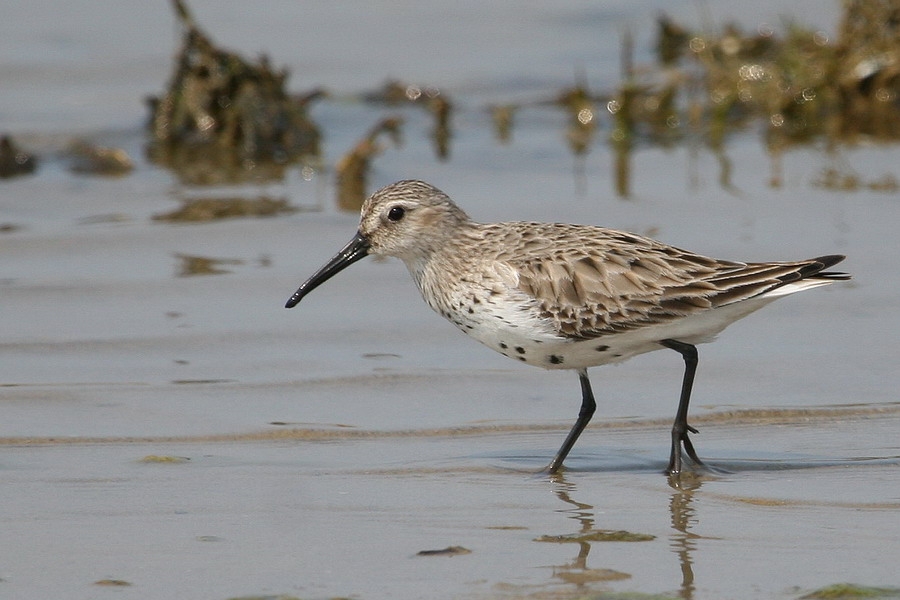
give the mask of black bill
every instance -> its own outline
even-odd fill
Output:
[[[366,256],[370,248],[368,240],[358,232],[355,236],[330,260],[298,288],[285,305],[286,308],[291,308],[298,304],[304,296],[342,270]]]

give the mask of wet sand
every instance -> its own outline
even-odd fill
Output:
[[[581,598],[604,592],[638,591],[670,597],[723,598],[789,598],[843,579],[882,585],[893,583],[890,567],[898,538],[895,441],[873,446],[872,439],[895,440],[900,410],[854,417],[848,409],[839,420],[822,415],[784,419],[734,419],[701,423],[704,454],[719,473],[684,475],[677,486],[664,476],[664,427],[638,424],[590,429],[567,472],[555,481],[532,475],[564,430],[424,431],[418,435],[362,434],[357,429],[312,441],[303,435],[211,441],[201,438],[172,441],[124,440],[3,445],[3,504],[5,538],[22,542],[4,550],[4,586],[16,597],[101,597],[96,581],[119,580],[130,585],[115,592],[126,597],[192,597],[223,598],[288,594],[298,597]],[[418,556],[418,552],[460,546],[472,553],[456,556]],[[638,537],[637,541],[618,541],[622,532]],[[606,542],[602,534],[619,534]]]
[[[560,116],[541,112],[523,117],[509,147],[492,140],[485,103],[569,84],[580,59],[598,88],[616,81],[618,32],[626,23],[648,40],[658,3],[599,9],[577,4],[553,14],[523,8],[503,37],[479,21],[458,55],[406,57],[393,42],[368,52],[343,29],[330,47],[325,25],[393,29],[392,8],[357,21],[326,8],[306,20],[286,2],[248,18],[246,5],[194,2],[195,14],[221,44],[253,54],[262,47],[295,70],[296,86],[326,85],[356,92],[393,75],[442,83],[461,101],[450,161],[433,160],[426,116],[411,114],[404,146],[378,158],[371,185],[417,176],[442,187],[477,220],[539,220],[593,223],[628,229],[721,258],[775,260],[844,252],[854,280],[781,300],[729,328],[715,344],[702,346],[692,410],[697,450],[715,470],[685,474],[678,483],[662,475],[683,364],[675,353],[659,352],[591,372],[599,411],[557,480],[533,475],[549,461],[578,412],[577,376],[519,366],[462,336],[423,304],[402,264],[368,260],[357,264],[289,312],[281,307],[299,283],[353,235],[357,216],[336,211],[329,175],[264,187],[309,210],[272,218],[171,225],[152,220],[196,193],[142,159],[142,96],[163,88],[175,39],[168,6],[125,10],[113,2],[100,13],[114,35],[98,40],[87,5],[67,22],[27,6],[27,36],[6,26],[6,73],[24,85],[0,99],[1,113],[17,139],[45,156],[37,175],[0,182],[0,221],[18,228],[0,235],[0,521],[0,598],[123,598],[592,598],[614,593],[681,598],[796,598],[835,583],[900,588],[894,564],[900,551],[900,442],[896,337],[899,328],[896,225],[900,220],[896,193],[824,191],[809,183],[823,167],[841,160],[873,178],[896,171],[900,153],[893,147],[863,146],[830,157],[812,148],[786,153],[782,188],[768,187],[771,160],[753,132],[734,137],[725,148],[734,166],[733,191],[717,186],[719,162],[704,150],[640,148],[633,155],[634,193],[628,201],[613,197],[610,149],[599,140],[583,161],[567,153]],[[124,147],[138,163],[133,174],[115,179],[76,176],[54,152],[76,134]],[[331,102],[312,114],[327,131],[326,156],[332,163],[383,111]],[[223,275],[180,277],[183,255],[222,259]],[[780,9],[734,3],[732,15],[752,27],[759,17],[777,23]],[[833,29],[838,9],[803,12],[803,3],[792,9],[809,24]],[[548,52],[526,41],[549,27],[558,43]],[[470,553],[418,555],[458,545]],[[411,19],[438,13],[441,7],[425,4]],[[672,7],[675,16],[695,15],[687,2]],[[121,33],[140,16],[133,43]],[[515,56],[492,64],[483,56]]]

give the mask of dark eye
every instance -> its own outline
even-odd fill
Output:
[[[389,210],[388,215],[388,219],[393,222],[400,221],[404,217],[405,213],[405,209],[399,206],[394,206]]]

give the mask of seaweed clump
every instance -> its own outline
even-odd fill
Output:
[[[235,53],[218,48],[196,24],[182,0],[173,0],[175,10],[184,30],[182,47],[176,58],[176,67],[166,93],[148,100],[150,109],[148,154],[151,160],[173,169],[185,183],[201,185],[279,180],[284,177],[286,167],[295,163],[313,164],[319,156],[320,132],[309,117],[307,109],[310,102],[323,94],[319,90],[301,97],[293,97],[285,91],[288,71],[273,69],[264,55],[254,65]]]
[[[436,156],[440,160],[447,160],[450,155],[449,143],[452,137],[451,119],[453,111],[453,104],[447,96],[440,88],[433,86],[422,86],[414,84],[409,84],[395,80],[388,80],[380,89],[364,95],[364,100],[369,103],[386,105],[392,107],[397,107],[406,105],[423,107],[432,117],[435,124],[430,134]]]
[[[799,600],[861,600],[865,599],[876,600],[884,600],[900,597],[900,589],[894,588],[885,588],[866,586],[848,583],[839,583],[819,589],[805,595],[801,596]]]
[[[659,20],[656,46],[658,69],[645,70],[638,76],[631,68],[624,69],[624,81],[606,105],[614,123],[611,142],[616,151],[627,156],[633,142],[643,140],[665,146],[686,138],[701,140],[719,155],[722,165],[721,184],[729,188],[730,164],[722,150],[729,134],[757,126],[774,161],[770,184],[778,187],[782,179],[779,157],[789,147],[822,142],[828,150],[866,140],[890,144],[900,140],[900,4],[895,0],[844,0],[841,23],[835,41],[825,33],[790,24],[781,36],[767,24],[750,33],[728,24],[717,34],[693,32],[662,16]],[[616,176],[619,195],[628,195],[627,171]],[[630,44],[625,44],[623,61],[629,63]]]
[[[6,135],[0,137],[0,178],[9,178],[33,173],[37,166],[37,158],[19,147],[10,136]]]
[[[297,211],[285,198],[272,198],[265,196],[254,198],[239,197],[224,198],[195,198],[183,200],[181,207],[170,212],[154,215],[153,220],[158,221],[182,223],[188,223],[209,222],[233,218],[266,217],[288,214]]]
[[[82,140],[77,140],[70,145],[66,152],[69,158],[69,169],[74,173],[85,175],[94,175],[115,177],[125,175],[133,171],[134,165],[127,153],[122,148],[103,147],[92,144]]]
[[[900,140],[900,5],[894,0],[846,0],[837,39],[833,44],[825,33],[791,25],[780,38],[771,27],[761,25],[755,33],[745,33],[735,25],[727,25],[718,36],[688,32],[665,17],[659,20],[657,51],[660,67],[680,67],[661,85],[640,86],[636,114],[656,132],[701,119],[711,142],[717,144],[728,129],[760,117],[770,134],[788,142],[803,143],[822,136],[832,141],[852,142],[861,135],[884,141]],[[671,96],[685,91],[689,98],[687,119],[677,119]]]
[[[368,194],[368,177],[372,160],[384,150],[384,145],[378,140],[385,135],[389,136],[395,146],[399,146],[401,142],[401,127],[403,120],[398,117],[388,117],[378,122],[335,166],[335,180],[337,192],[337,205],[342,210],[352,212],[358,212]]]

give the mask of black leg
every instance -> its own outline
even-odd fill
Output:
[[[671,339],[666,339],[659,342],[664,346],[680,353],[685,361],[685,368],[680,400],[672,430],[672,443],[669,463],[667,469],[667,474],[678,474],[682,469],[682,457],[681,450],[682,444],[688,456],[698,465],[703,465],[703,462],[699,459],[689,438],[689,433],[698,433],[696,429],[690,426],[687,421],[689,402],[698,361],[698,354],[695,346],[690,344]]]
[[[579,436],[587,425],[595,412],[596,406],[586,369],[582,369],[578,371],[581,384],[582,394],[582,405],[577,419],[558,452],[546,470],[547,473],[554,474],[561,468],[564,460],[574,445]]]

